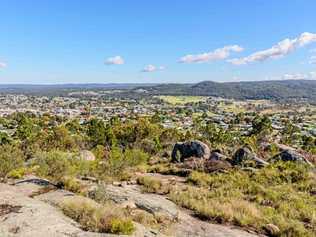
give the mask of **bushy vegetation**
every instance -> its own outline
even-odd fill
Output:
[[[306,166],[294,163],[280,163],[263,168],[255,172],[236,170],[226,173],[209,174],[194,172],[188,177],[188,183],[195,185],[180,190],[174,189],[170,194],[170,198],[175,202],[184,207],[194,210],[196,214],[202,218],[221,223],[229,223],[255,230],[262,233],[266,232],[265,225],[272,224],[277,226],[280,230],[276,236],[313,236],[316,232],[316,217],[315,213],[316,203],[316,198],[314,194],[316,187],[316,178],[315,173]]]
[[[106,122],[102,119],[92,118],[81,124],[77,119],[72,120],[50,115],[36,116],[32,114],[16,113],[0,121],[2,125],[9,129],[14,128],[16,132],[12,135],[0,133],[0,179],[21,178],[28,173],[33,173],[62,185],[66,189],[79,194],[86,195],[87,191],[80,178],[89,176],[100,181],[129,180],[136,177],[136,172],[144,171],[169,175],[187,176],[187,183],[179,187],[166,184],[156,178],[145,176],[137,178],[138,184],[142,186],[142,191],[167,195],[176,203],[192,210],[201,218],[215,222],[237,225],[260,233],[271,234],[267,229],[267,225],[273,224],[279,229],[273,236],[313,236],[316,232],[316,174],[310,168],[298,163],[277,163],[255,171],[251,169],[245,170],[232,168],[224,172],[204,173],[182,168],[169,162],[170,152],[175,142],[196,139],[204,142],[230,159],[238,147],[247,146],[261,158],[269,158],[280,152],[274,141],[271,120],[266,116],[240,114],[234,118],[230,125],[246,120],[253,125],[250,134],[242,134],[237,130],[223,128],[212,122],[205,121],[203,115],[195,117],[192,131],[183,131],[173,128],[165,128],[160,124],[165,115],[157,113],[151,117],[137,117],[124,120],[113,118]],[[140,215],[130,215],[99,197],[94,199],[103,205],[85,199],[67,200],[62,206],[64,213],[79,222],[85,230],[111,233],[130,234],[134,229],[131,219],[144,223],[148,217],[148,225],[160,223],[163,218],[137,213]],[[282,143],[297,146],[311,162],[316,162],[315,153],[315,137],[299,135],[297,128],[285,120],[286,125],[279,135]],[[90,150],[96,159],[86,160],[79,155],[82,150]],[[192,113],[189,111],[182,111],[179,107],[179,113]],[[269,143],[268,149],[261,146],[265,143]]]
[[[133,222],[131,220],[123,210],[111,204],[101,205],[97,203],[92,200],[85,198],[76,198],[72,197],[65,200],[61,205],[62,210],[65,214],[78,222],[84,230],[96,232],[118,234],[123,234],[128,235],[132,234],[135,229]]]
[[[308,100],[312,103],[315,103],[316,99],[315,94],[316,82],[312,80],[281,80],[279,81],[237,82],[231,82],[221,83],[210,81],[201,82],[196,84],[163,84],[150,87],[144,87],[144,89],[152,94],[163,95],[179,95],[210,96],[239,99],[257,99],[255,100],[264,99],[279,100],[290,101],[295,99],[299,100],[303,98]]]
[[[34,165],[38,166],[36,171],[38,175],[44,177],[57,181],[61,180],[64,176],[74,175],[77,171],[75,168],[76,158],[72,155],[74,154],[53,150],[55,151],[47,152],[40,152],[35,155]]]
[[[19,148],[13,145],[6,144],[0,146],[0,180],[2,179],[6,179],[9,173],[18,168],[21,168],[23,165],[24,158],[23,154]]]
[[[142,185],[144,193],[145,192],[152,193],[165,194],[169,193],[170,189],[170,186],[167,184],[165,184],[160,180],[156,178],[145,176],[141,177],[140,176],[137,180],[138,184]]]

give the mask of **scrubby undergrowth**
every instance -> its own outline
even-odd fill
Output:
[[[72,198],[66,199],[61,205],[64,214],[70,217],[78,222],[84,230],[96,232],[108,233],[119,234],[123,234],[127,235],[132,234],[135,229],[134,225],[130,218],[128,218],[126,213],[124,213],[124,210],[114,206],[110,204],[105,205],[101,205],[97,203],[92,200],[85,198]]]
[[[276,236],[315,236],[316,230],[316,176],[315,172],[302,164],[290,163],[275,164],[254,172],[235,170],[225,173],[219,173],[209,174],[194,172],[189,176],[187,180],[189,184],[185,190],[174,188],[169,195],[174,202],[182,206],[193,210],[199,218],[210,220],[217,223],[228,223],[254,230],[260,233],[267,233],[266,228],[267,224],[274,224],[281,230],[273,234]]]

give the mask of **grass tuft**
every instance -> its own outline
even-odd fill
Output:
[[[65,215],[69,216],[80,224],[84,230],[89,231],[105,233],[120,234],[130,235],[134,232],[135,228],[133,223],[130,218],[128,218],[124,210],[111,204],[105,205],[101,205],[90,199],[81,197],[72,197],[66,200],[60,205]]]

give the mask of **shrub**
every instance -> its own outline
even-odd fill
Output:
[[[141,150],[139,149],[127,149],[124,154],[125,155],[125,159],[128,165],[131,166],[135,166],[139,165],[146,164],[149,159],[149,155]]]
[[[55,181],[62,181],[64,176],[86,175],[90,175],[93,163],[93,162],[83,160],[78,158],[76,154],[72,153],[64,152],[57,150],[53,150],[49,152],[36,152],[34,160],[32,164],[38,166],[36,173],[41,176],[51,179]]]
[[[71,192],[84,194],[86,189],[86,186],[81,183],[78,179],[71,177],[64,177],[61,182],[63,183],[64,189],[71,191]]]
[[[41,152],[36,154],[34,164],[39,166],[37,170],[37,174],[44,177],[51,179],[55,181],[60,181],[65,176],[71,175],[71,174],[75,173],[75,168],[72,164],[71,160],[74,159],[73,155],[70,153],[63,152],[56,150],[49,152]]]
[[[144,176],[143,177],[139,177],[137,180],[138,184],[143,185],[143,189],[141,189],[145,192],[152,193],[165,194],[169,193],[170,189],[170,185],[168,184],[163,184],[161,180],[152,177]]]
[[[127,235],[132,234],[135,228],[131,220],[123,210],[113,205],[109,204],[105,205],[101,205],[90,199],[85,198],[81,197],[72,197],[64,200],[61,206],[64,213],[79,223],[84,230],[97,232],[117,234],[125,234]]]
[[[201,218],[220,223],[228,223],[256,230],[257,232],[267,234],[265,227],[268,224],[276,225],[280,230],[279,236],[299,236],[297,237],[313,236],[316,231],[316,218],[315,214],[316,200],[314,193],[316,189],[316,177],[309,167],[301,164],[288,162],[284,163],[283,162],[270,165],[255,172],[247,172],[236,169],[226,173],[215,173],[209,174],[194,172],[187,179],[189,184],[199,185],[198,187],[189,185],[186,189],[179,189],[173,188],[169,195],[174,202],[184,207],[191,209]]]
[[[10,171],[7,176],[9,178],[16,179],[20,179],[25,175],[26,171],[27,170],[23,167],[21,167]]]
[[[23,154],[20,149],[19,149],[15,146],[7,144],[0,146],[1,153],[0,151],[0,179],[6,179],[9,173],[15,169],[22,168],[24,159]]]
[[[148,154],[138,149],[128,149],[123,152],[118,146],[114,146],[109,153],[107,158],[103,161],[98,163],[95,168],[95,172],[99,177],[103,179],[107,179],[111,178],[114,179],[125,180],[130,178],[130,172],[135,169],[139,166],[144,166],[147,162],[149,158]]]
[[[114,218],[110,220],[110,233],[119,234],[132,234],[135,228],[131,220],[126,221],[118,218]]]

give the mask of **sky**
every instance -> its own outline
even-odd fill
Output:
[[[316,79],[316,0],[223,0],[219,1],[209,0],[100,0],[81,1],[73,0],[0,0],[0,84],[50,84],[73,83],[164,83],[168,82],[191,83],[208,80],[223,82],[232,81],[302,79]]]

